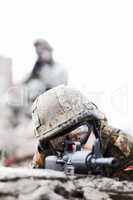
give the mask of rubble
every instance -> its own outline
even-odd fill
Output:
[[[113,179],[97,176],[90,176],[92,175],[84,176],[78,176],[68,177],[62,172],[57,172],[49,170],[16,168],[10,168],[0,167],[0,199],[3,200],[17,200],[15,199],[22,200],[61,200],[65,199],[80,200],[82,199],[87,200],[114,200],[119,199],[124,200],[128,199],[129,200],[133,199],[133,182],[125,181],[120,181]]]
[[[4,56],[0,56],[0,98],[0,108],[1,112],[0,119],[0,139],[1,137],[0,144],[0,163],[3,165],[11,166],[22,161],[31,159],[32,155],[36,148],[36,141],[34,137],[32,125],[32,121],[24,112],[24,107],[27,102],[23,102],[24,97],[26,97],[22,94],[24,93],[24,89],[22,89],[22,85],[14,85],[12,79],[12,60],[9,58]]]

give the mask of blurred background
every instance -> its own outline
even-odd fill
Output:
[[[0,55],[11,58],[7,61],[1,61],[11,66],[3,73],[8,74],[12,67],[12,76],[8,78],[9,83],[1,92],[1,105],[5,103],[5,94],[10,93],[12,94],[12,90],[16,87],[15,92],[18,93],[19,86],[24,82],[31,72],[36,61],[37,57],[33,44],[36,39],[41,38],[47,40],[52,46],[54,50],[53,53],[54,60],[59,61],[64,68],[68,73],[68,84],[80,89],[83,92],[88,95],[89,99],[98,105],[101,110],[105,113],[111,125],[127,130],[132,134],[133,132],[133,120],[132,116],[133,108],[132,104],[133,100],[133,94],[132,89],[133,81],[132,77],[133,57],[133,2],[130,0],[129,1],[117,0],[108,1],[104,0],[99,1],[77,0],[67,1],[69,0],[27,0],[20,1],[16,0],[11,1],[7,0],[0,0]],[[25,116],[21,116],[20,120],[15,127],[15,133],[18,137],[18,133],[25,132],[24,125],[24,121],[30,127],[31,135],[33,135],[31,122],[29,118],[25,118]],[[13,114],[8,111],[8,117],[14,121],[19,119],[11,116],[19,112],[14,110]],[[2,131],[2,139],[5,137],[10,138]],[[1,116],[1,122],[6,111],[3,110]],[[1,76],[1,85],[3,84],[3,80]],[[21,139],[20,140],[23,149],[23,143]],[[10,143],[8,138],[6,143]],[[19,146],[17,141],[16,148]],[[9,94],[8,101],[10,99]],[[7,120],[7,115],[5,117]],[[10,144],[5,145],[10,146]]]

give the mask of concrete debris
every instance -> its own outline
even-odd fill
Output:
[[[124,200],[128,199],[129,200],[133,199],[133,182],[121,181],[116,180],[108,178],[92,176],[88,175],[89,176],[78,176],[68,177],[63,174],[65,173],[47,170],[27,169],[22,168],[18,169],[7,168],[1,167],[0,170],[0,199],[3,200],[7,199],[14,200],[61,200],[65,199],[80,200],[82,199],[87,200],[113,200],[120,199]]]

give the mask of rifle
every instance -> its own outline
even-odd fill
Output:
[[[73,175],[74,173],[85,174],[91,173],[94,174],[100,174],[109,176],[112,170],[110,169],[116,168],[118,164],[118,162],[115,158],[111,157],[106,157],[108,158],[103,157],[101,149],[100,139],[98,138],[97,138],[93,146],[92,151],[85,151],[81,149],[81,144],[78,142],[74,142],[69,140],[65,142],[63,155],[54,156],[56,155],[48,156],[46,157],[45,162],[44,168],[46,169],[50,169],[58,171],[64,171],[69,175]],[[75,146],[75,150],[73,150],[72,146]]]

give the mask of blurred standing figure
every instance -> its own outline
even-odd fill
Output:
[[[42,39],[38,39],[34,44],[37,55],[37,60],[30,75],[25,80],[18,88],[18,96],[17,98],[15,94],[12,101],[20,99],[21,105],[13,108],[15,113],[17,117],[17,119],[19,119],[18,114],[23,113],[25,117],[25,114],[29,117],[31,118],[31,106],[36,98],[37,97],[46,91],[52,88],[61,84],[62,84],[66,85],[67,83],[68,78],[67,73],[63,67],[59,64],[54,61],[53,56],[53,50],[49,43]]]
[[[38,39],[34,44],[36,52],[38,57],[36,62],[34,66],[30,76],[26,82],[28,83],[31,82],[39,80],[42,84],[44,88],[43,92],[45,91],[61,84],[67,84],[68,78],[67,72],[65,70],[60,64],[55,62],[53,58],[53,49],[49,43],[45,40],[41,39]]]

